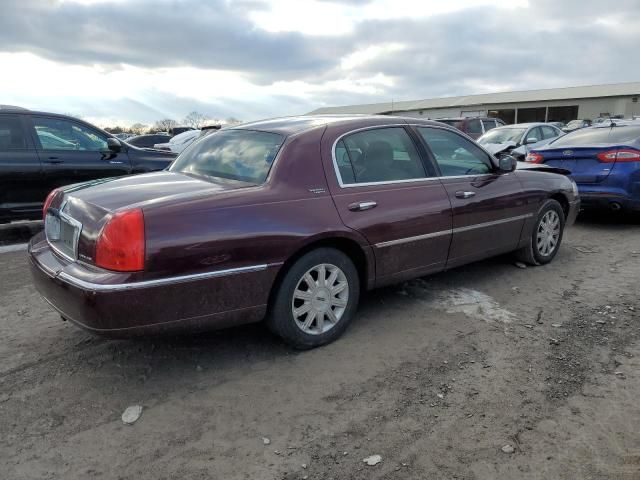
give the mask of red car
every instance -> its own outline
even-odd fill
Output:
[[[335,340],[353,319],[361,292],[511,251],[535,266],[551,261],[559,249],[564,227],[574,221],[580,203],[575,184],[557,169],[541,167],[515,171],[516,163],[510,156],[499,161],[454,128],[434,122],[392,117],[307,116],[263,121],[225,129],[190,146],[166,171],[72,186],[50,193],[45,206],[45,231],[32,239],[29,250],[34,282],[45,298],[62,316],[93,332],[115,336],[159,332],[209,329],[264,319],[274,331],[298,348],[310,348]]]

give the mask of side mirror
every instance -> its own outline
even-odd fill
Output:
[[[122,149],[122,145],[120,141],[119,140],[115,138],[110,137],[108,138],[107,139],[107,147],[110,152],[115,153],[120,153]]]
[[[509,173],[514,171],[517,167],[517,159],[510,155],[502,155],[498,160],[498,167],[499,173]]]
[[[538,138],[534,137],[530,137],[526,139],[525,144],[531,144],[536,143],[540,140]]]

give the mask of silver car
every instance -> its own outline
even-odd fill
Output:
[[[508,154],[513,156],[522,162],[530,150],[544,145],[565,134],[563,131],[556,127],[547,123],[538,122],[536,123],[527,123],[508,125],[495,128],[487,132],[477,140],[483,147],[492,153],[497,156]]]

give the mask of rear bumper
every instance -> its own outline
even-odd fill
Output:
[[[264,265],[149,281],[119,282],[120,278],[115,274],[105,277],[104,272],[66,261],[55,254],[40,233],[29,244],[30,267],[35,286],[49,304],[65,318],[85,329],[101,335],[120,337],[152,333],[191,332],[222,328],[233,325],[258,321],[264,317],[270,288],[275,278],[279,265]]]
[[[623,210],[636,212],[640,211],[640,197],[636,198],[627,195],[623,195],[617,192],[610,192],[604,191],[598,192],[593,191],[589,192],[580,192],[582,209],[596,209],[619,210],[618,206]]]

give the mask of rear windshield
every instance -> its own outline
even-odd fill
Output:
[[[574,146],[600,144],[623,143],[633,142],[640,139],[640,126],[617,126],[608,128],[599,127],[584,129],[569,133],[559,138],[551,144],[555,146]]]
[[[282,135],[265,132],[238,129],[222,131],[206,137],[192,145],[179,156],[169,169],[170,171],[194,174],[203,176],[223,178],[259,184],[265,181],[274,160],[284,140]]]

